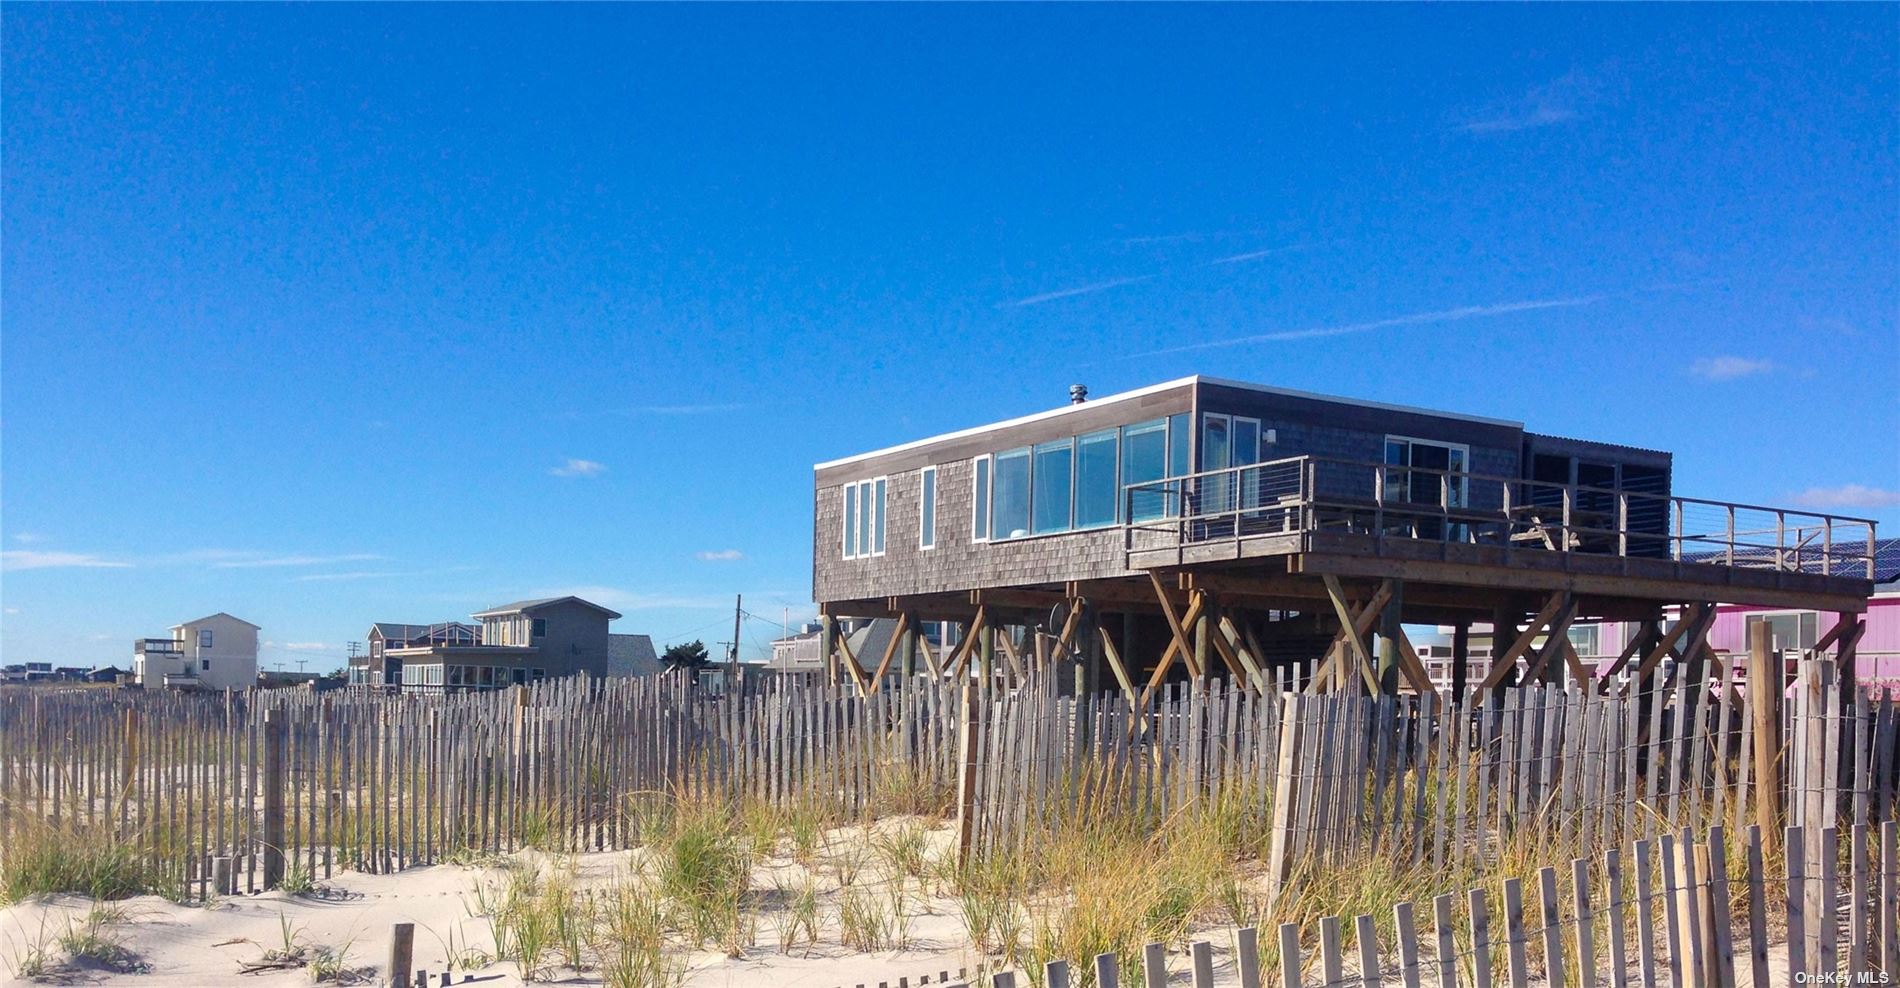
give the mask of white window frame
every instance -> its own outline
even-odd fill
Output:
[[[867,538],[858,540],[864,543],[856,546],[856,553],[851,553],[850,531],[841,532],[840,550],[842,560],[852,560],[886,556],[886,550],[875,548],[880,523],[885,525],[888,545],[887,505],[879,500],[876,495],[878,485],[883,484],[885,492],[884,502],[888,501],[891,489],[888,474],[847,483],[842,487],[843,503],[848,504],[860,496],[860,488],[868,488],[871,493],[860,502],[869,504],[868,510],[861,510],[856,521]],[[866,516],[871,520],[865,525]],[[844,519],[841,513],[841,526]]]
[[[840,521],[841,525],[840,558],[846,560],[855,558],[854,550],[857,529],[856,518],[856,483],[847,483],[840,488],[841,500]]]
[[[872,503],[875,510],[871,527],[873,557],[885,556],[885,547],[888,543],[888,513],[887,508],[891,486],[887,475],[871,479]]]
[[[1797,640],[1800,634],[1800,618],[1805,615],[1814,616],[1815,632],[1814,641],[1819,641],[1826,633],[1822,630],[1821,611],[1801,608],[1743,612],[1743,622],[1744,642],[1752,636],[1751,624],[1757,621],[1766,622],[1775,617],[1795,617]],[[1781,648],[1784,659],[1800,657],[1809,650],[1797,641],[1792,648]],[[1774,643],[1771,629],[1771,645]]]
[[[214,647],[214,640],[213,629],[198,629],[198,647],[201,649],[209,649]]]
[[[934,548],[937,542],[939,487],[939,474],[937,465],[923,467],[919,472],[919,550],[929,550]],[[930,525],[927,531],[924,526],[927,505]]]
[[[994,469],[993,454],[985,453],[971,458],[972,502],[971,529],[971,540],[973,544],[987,543],[994,538],[991,514],[991,502],[994,486]],[[980,472],[984,482],[980,498],[977,494],[976,486],[979,473],[979,462],[981,466]],[[976,534],[979,520],[984,534],[980,536]]]
[[[1385,445],[1395,441],[1410,445],[1415,443],[1461,451],[1463,458],[1463,469],[1459,478],[1456,504],[1450,507],[1468,506],[1469,500],[1469,480],[1472,469],[1470,445],[1427,438],[1393,434],[1387,434],[1381,444],[1380,459],[1382,466],[1390,468],[1396,466],[1385,462]],[[1408,485],[1410,476],[1410,465],[1405,466]],[[1388,502],[1392,497],[1391,491],[1387,491]]]

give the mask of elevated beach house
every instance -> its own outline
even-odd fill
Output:
[[[815,465],[813,590],[824,629],[842,618],[896,618],[901,630],[880,653],[858,655],[834,632],[818,646],[829,676],[873,689],[897,668],[1019,677],[1038,665],[1057,666],[1081,687],[1144,694],[1172,678],[1223,675],[1262,688],[1289,667],[1323,688],[1422,689],[1431,685],[1403,625],[1442,624],[1456,629],[1449,666],[1459,690],[1593,675],[1565,645],[1570,624],[1592,620],[1638,621],[1644,627],[1620,662],[1646,675],[1671,655],[1693,674],[1718,602],[1816,610],[1856,621],[1872,589],[1873,523],[1858,519],[1679,496],[1670,452],[1529,431],[1521,422],[1195,376],[1093,400],[1078,385],[1066,406],[832,460]],[[1499,626],[1481,683],[1463,677],[1471,623]],[[929,622],[952,622],[956,647],[931,651],[917,632]]]

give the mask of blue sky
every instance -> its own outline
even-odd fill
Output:
[[[265,662],[334,667],[372,620],[441,621],[514,598],[578,591],[626,613],[615,629],[715,641],[730,637],[730,595],[746,594],[748,655],[809,608],[813,462],[1060,404],[1076,380],[1101,395],[1194,372],[1523,420],[1533,429],[1675,450],[1678,492],[1751,502],[1815,504],[1900,524],[1900,28],[1886,6],[783,6],[7,6],[0,83],[0,527],[4,657],[125,664],[131,639],[221,609],[264,626]]]

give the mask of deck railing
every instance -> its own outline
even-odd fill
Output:
[[[1128,552],[1334,531],[1378,539],[1412,539],[1632,557],[1863,579],[1873,579],[1874,521],[1789,509],[1447,470],[1303,456],[1125,486],[1123,506]]]

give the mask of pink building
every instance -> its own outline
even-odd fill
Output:
[[[1876,540],[1875,563],[1876,590],[1863,617],[1867,628],[1856,646],[1855,677],[1867,690],[1893,689],[1900,696],[1900,538]],[[1771,627],[1776,649],[1787,653],[1810,649],[1831,630],[1839,616],[1831,612],[1720,604],[1707,640],[1717,653],[1739,659],[1747,654],[1750,628],[1764,621]],[[1641,627],[1634,622],[1600,622],[1573,626],[1570,634],[1581,656],[1596,659],[1600,669],[1611,664]]]

